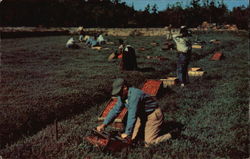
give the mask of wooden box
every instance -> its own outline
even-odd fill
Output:
[[[88,142],[95,147],[98,147],[99,149],[99,150],[107,152],[119,152],[125,149],[127,149],[131,146],[132,142],[131,140],[127,139],[122,139],[119,134],[113,134],[104,131],[100,132],[99,132],[96,130],[92,130],[92,134],[88,136],[84,137],[84,140]]]
[[[158,95],[160,90],[163,86],[162,82],[163,83],[161,80],[147,80],[144,84],[141,90],[148,94],[152,96],[156,96]]]
[[[211,42],[209,43],[216,44],[220,44],[221,42],[221,41],[214,39],[209,41]]]
[[[178,77],[168,77],[165,79],[160,79],[163,83],[163,87],[166,88],[166,87],[176,85],[178,79],[176,78]]]
[[[105,109],[104,109],[100,115],[99,114],[98,121],[100,122],[104,121],[104,120],[107,116],[110,111],[115,105],[117,103],[118,99],[117,97],[114,97],[110,99],[106,105]],[[123,124],[126,114],[127,114],[127,110],[128,109],[124,108],[123,109],[117,117],[116,117],[111,126],[117,129],[123,129],[124,127],[124,122]]]
[[[95,46],[93,47],[92,48],[92,49],[99,50],[101,50],[103,48],[99,46]]]
[[[200,49],[204,47],[203,46],[198,44],[194,44],[193,43],[192,48],[196,49]]]
[[[145,51],[147,49],[143,47],[141,47],[137,49],[139,50],[137,51]]]
[[[215,52],[211,58],[210,60],[215,60],[216,61],[221,60],[221,59],[223,55],[221,52]]]
[[[149,43],[153,46],[158,46],[159,44],[160,43],[153,42]]]
[[[189,76],[203,76],[205,72],[201,70],[203,69],[196,67],[192,68],[189,68],[188,73]]]

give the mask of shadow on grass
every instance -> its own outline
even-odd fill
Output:
[[[184,128],[184,124],[180,123],[181,122],[171,121],[165,121],[163,125],[161,130],[160,135],[164,135],[165,134],[170,133],[175,140],[177,138],[180,137],[181,133],[182,130],[183,132]]]

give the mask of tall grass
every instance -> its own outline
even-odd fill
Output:
[[[248,49],[247,37],[229,33],[210,33],[198,35],[201,40],[208,41],[215,38],[223,42],[219,45],[208,44],[201,50],[194,49],[190,66],[200,67],[208,73],[200,78],[191,78],[191,83],[184,88],[176,86],[167,89],[162,97],[158,99],[165,115],[165,119],[169,130],[177,125],[183,125],[183,130],[178,138],[170,140],[148,148],[140,147],[135,147],[129,153],[123,152],[114,154],[102,153],[84,141],[83,137],[89,134],[91,129],[97,126],[96,120],[105,105],[105,101],[110,98],[111,84],[114,78],[121,77],[126,79],[132,84],[139,87],[147,77],[159,79],[171,75],[175,75],[176,64],[176,51],[162,51],[160,46],[156,47],[150,46],[150,42],[155,41],[163,45],[164,37],[123,37],[127,43],[131,44],[137,49],[142,46],[148,49],[144,51],[137,51],[138,61],[141,71],[121,72],[118,67],[118,61],[108,62],[107,58],[112,50],[92,50],[81,45],[81,49],[77,50],[64,49],[64,44],[68,37],[64,36],[35,38],[11,39],[2,40],[2,52],[1,107],[1,144],[16,142],[0,150],[0,155],[7,158],[151,158],[236,158],[246,158],[248,154],[247,143],[248,143],[247,120],[249,90],[248,89]],[[222,51],[225,57],[222,61],[209,61],[214,51]],[[155,56],[163,56],[169,59],[164,61],[146,59],[146,55]],[[52,121],[57,118],[59,120],[58,133],[59,138],[55,141],[55,126]],[[120,37],[108,37],[114,42]],[[112,49],[116,49],[114,45],[106,45]]]

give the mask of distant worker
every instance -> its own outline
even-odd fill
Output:
[[[121,39],[118,40],[119,44],[118,49],[116,52],[118,58],[121,59],[122,57],[122,53],[125,46],[123,45],[125,45],[123,40]]]
[[[118,100],[116,104],[109,113],[102,124],[97,127],[97,131],[103,131],[118,115],[125,106],[128,111],[127,121],[125,131],[121,136],[123,138],[131,139],[134,141],[138,141],[140,138],[140,136],[144,136],[145,146],[148,146],[152,144],[156,144],[163,141],[170,139],[173,135],[169,133],[161,135],[160,134],[161,129],[163,124],[164,118],[163,114],[156,100],[155,99],[138,88],[130,87],[124,79],[118,77],[113,83],[112,96],[118,96]]]
[[[166,40],[172,40],[172,25],[170,23],[170,25],[165,27],[167,34],[166,38],[168,39]]]
[[[138,70],[136,57],[135,50],[132,46],[128,45],[127,45],[123,48],[122,53],[122,57],[120,65],[122,71],[123,70],[137,70],[137,68]]]
[[[177,71],[177,75],[179,82],[180,80],[181,86],[182,87],[183,87],[189,82],[188,71],[188,67],[192,50],[192,45],[190,39],[189,40],[188,36],[191,36],[191,34],[188,30],[186,26],[181,26],[181,28],[179,34],[173,35],[173,38],[176,44],[177,49],[178,53]]]
[[[112,60],[119,58],[117,59],[122,59],[122,54],[124,47],[124,41],[121,39],[118,40],[119,44],[117,51],[116,49],[113,53],[112,52],[108,58],[108,61],[114,61]]]
[[[84,36],[82,34],[80,35],[79,36],[79,41],[81,42],[85,41],[83,40]]]
[[[106,43],[106,42],[103,36],[102,35],[101,33],[97,38],[97,43],[98,41],[99,45],[102,45]]]
[[[73,37],[72,37],[67,41],[66,46],[67,48],[78,49],[79,47],[76,43]]]
[[[86,40],[85,44],[89,47],[92,47],[99,46],[98,41],[97,43],[97,38],[95,35],[94,37],[90,37]]]
[[[84,42],[84,34],[83,27],[81,27],[79,28],[79,32],[80,36],[79,34],[79,40],[80,42]]]

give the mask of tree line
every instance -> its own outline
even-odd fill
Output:
[[[0,26],[32,26],[55,27],[73,27],[77,26],[90,27],[106,27],[108,28],[113,27],[117,28],[122,27],[163,27],[171,24],[174,27],[178,27],[182,25],[186,25],[190,27],[197,27],[204,21],[221,25],[222,24],[236,24],[241,29],[247,29],[248,25],[249,7],[242,6],[236,7],[231,10],[229,10],[222,0],[221,1],[211,0],[191,0],[190,5],[184,8],[179,2],[173,5],[168,5],[164,11],[158,11],[157,5],[152,5],[154,6],[147,5],[144,10],[135,11],[134,6],[128,6],[126,3],[119,0],[3,0],[0,4]]]

